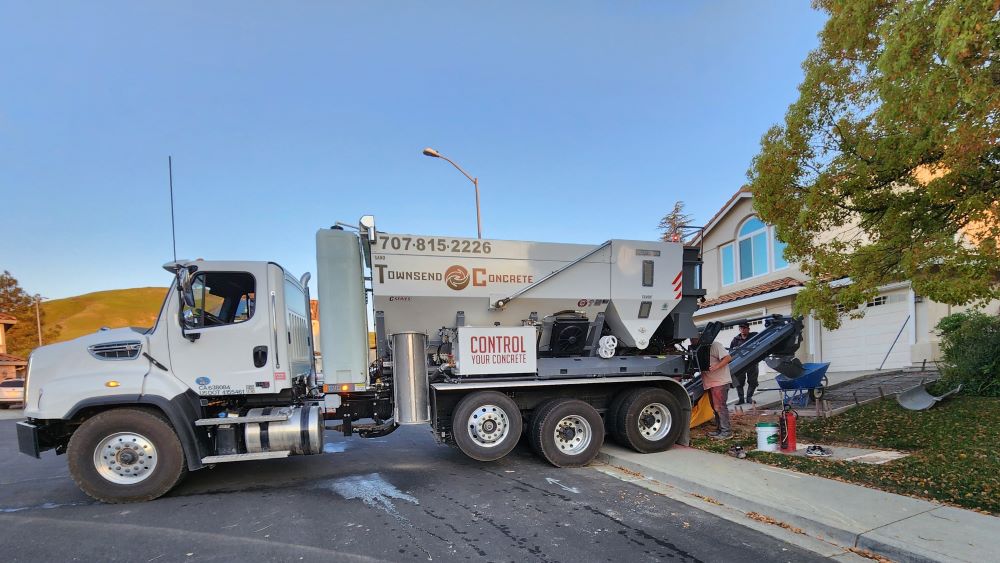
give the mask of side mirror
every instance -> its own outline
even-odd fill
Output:
[[[195,299],[192,286],[193,284],[194,270],[187,268],[182,268],[177,271],[177,276],[178,286],[180,290],[184,304],[189,307],[195,307]]]
[[[195,300],[193,292],[190,283],[186,283],[182,289],[182,296],[185,304],[189,307],[195,307]]]

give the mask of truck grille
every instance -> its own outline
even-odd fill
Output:
[[[88,349],[91,355],[98,359],[105,360],[128,360],[137,358],[141,350],[142,346],[141,341],[121,341],[92,345]]]

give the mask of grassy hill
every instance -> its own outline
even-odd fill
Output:
[[[152,327],[166,294],[166,288],[146,287],[96,292],[73,297],[42,302],[45,328],[58,327],[59,333],[55,341],[66,341],[96,331],[102,327],[116,328],[132,326]]]
[[[57,337],[46,342],[51,343],[66,341],[97,331],[102,327],[114,328],[127,327],[153,327],[168,288],[147,287],[96,292],[73,297],[43,302],[45,332],[54,327],[58,329]],[[369,331],[369,348],[375,348],[375,334]],[[318,306],[314,300],[313,314],[318,316]],[[318,334],[314,334],[314,338],[318,338]]]

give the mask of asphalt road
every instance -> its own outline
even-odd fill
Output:
[[[559,470],[538,460],[523,445],[505,459],[490,464],[471,461],[452,448],[436,445],[426,427],[407,427],[380,439],[347,438],[327,432],[327,455],[222,465],[193,473],[169,495],[150,503],[123,505],[98,504],[78,490],[68,474],[65,459],[48,452],[39,461],[17,453],[12,419],[0,421],[0,552],[5,561],[128,561],[165,563],[179,561],[569,561],[808,561],[822,559],[814,554],[588,468]]]

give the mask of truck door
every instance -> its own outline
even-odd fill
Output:
[[[266,263],[234,263],[240,267],[224,271],[200,269],[192,278],[194,306],[184,305],[179,316],[171,324],[169,332],[171,367],[175,375],[201,396],[273,393],[273,375],[270,368],[274,345],[271,322],[266,296],[269,290]]]

